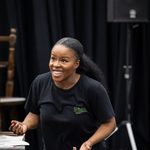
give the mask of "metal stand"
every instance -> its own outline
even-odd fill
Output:
[[[126,127],[128,134],[130,142],[132,149],[133,150],[137,150],[137,148],[133,133],[131,123],[131,118],[130,114],[131,108],[130,96],[131,84],[132,84],[131,77],[132,74],[131,73],[132,66],[130,64],[130,60],[129,58],[130,54],[129,56],[131,49],[131,42],[132,32],[133,24],[127,23],[127,42],[126,57],[126,65],[123,66],[123,67],[125,70],[124,77],[126,81],[126,109],[127,107],[126,112],[126,114],[127,120],[122,122],[121,124],[126,126]]]

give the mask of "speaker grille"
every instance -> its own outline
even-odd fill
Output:
[[[149,9],[148,11],[149,5],[149,0],[108,0],[107,5],[107,18],[109,22],[148,22],[149,20]]]

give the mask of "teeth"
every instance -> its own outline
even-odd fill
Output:
[[[59,76],[62,75],[62,72],[58,71],[54,71],[51,73],[55,76]]]

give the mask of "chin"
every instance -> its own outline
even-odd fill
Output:
[[[52,77],[53,81],[58,82],[60,82],[64,79],[56,77]]]

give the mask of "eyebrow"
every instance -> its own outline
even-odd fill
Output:
[[[62,56],[59,58],[65,58],[69,59],[73,57]],[[51,54],[51,56],[58,57],[54,54]]]

